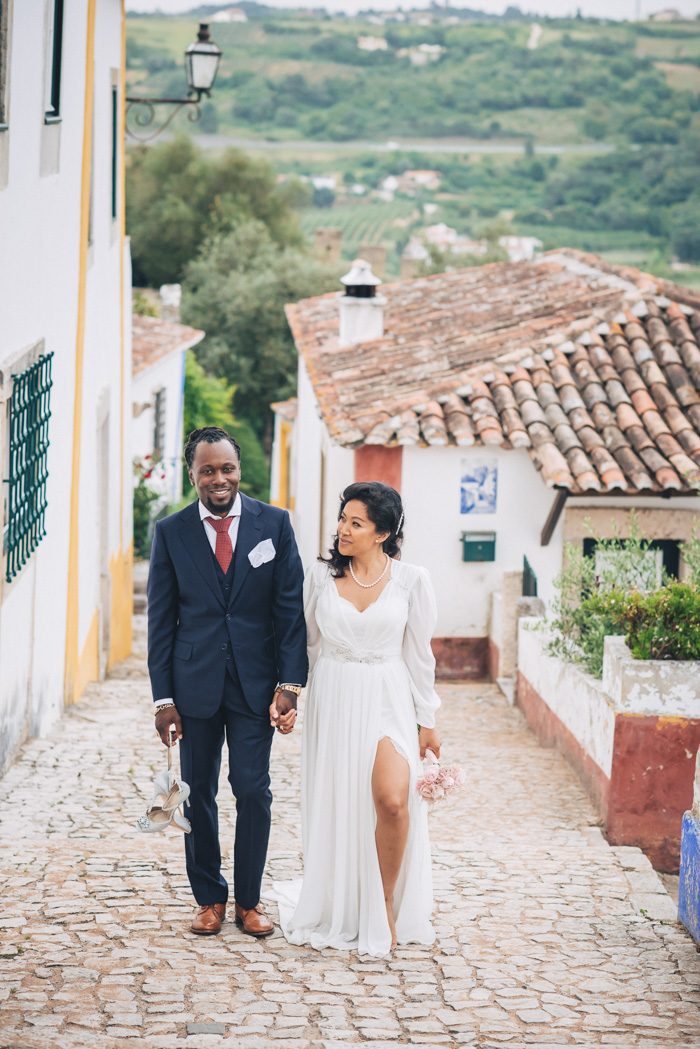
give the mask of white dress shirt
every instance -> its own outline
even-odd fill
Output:
[[[240,492],[237,494],[233,504],[226,517],[232,519],[229,529],[229,535],[231,542],[233,552],[235,552],[240,522],[242,507]],[[199,512],[212,552],[215,553],[217,532],[213,526],[206,520],[209,517],[216,517],[219,515],[214,514],[199,500],[198,505]]]

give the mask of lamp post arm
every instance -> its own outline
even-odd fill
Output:
[[[151,141],[167,128],[180,110],[187,106],[195,107],[188,111],[188,119],[192,122],[197,122],[201,116],[200,103],[203,95],[209,96],[209,92],[198,90],[192,96],[184,99],[160,98],[153,98],[134,96],[126,96],[126,102],[125,123],[126,133],[136,141],[145,142]],[[173,107],[165,120],[155,127],[156,107],[166,105]],[[141,131],[154,127],[151,131]]]

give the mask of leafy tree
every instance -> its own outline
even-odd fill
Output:
[[[313,191],[312,200],[313,206],[320,208],[331,207],[335,201],[335,194],[333,190],[327,187],[316,187]]]
[[[700,199],[696,198],[675,212],[671,237],[672,249],[682,261],[693,262],[700,262]]]
[[[181,281],[186,265],[196,254],[205,239],[215,231],[227,230],[252,218],[263,222],[271,238],[280,245],[301,243],[296,218],[282,194],[277,191],[274,172],[265,162],[250,157],[233,148],[214,158],[204,153],[187,137],[183,135],[149,148],[141,146],[130,152],[127,170],[127,227],[130,234],[135,284],[153,285]]]
[[[182,314],[185,322],[206,328],[207,335],[198,352],[199,359],[207,370],[220,376],[236,387],[235,404],[237,416],[246,419],[269,451],[271,436],[270,401],[288,396],[294,391],[296,373],[296,353],[284,313],[284,304],[337,287],[337,275],[298,248],[288,246],[280,248],[263,222],[251,220],[226,233],[213,235],[205,244],[197,257],[187,268],[183,285]]]
[[[226,380],[207,374],[191,350],[186,356],[184,409],[184,428],[185,434],[208,425],[219,426],[235,437],[241,449],[242,478],[240,489],[255,498],[267,499],[269,495],[269,474],[266,459],[259,441],[248,422],[236,419],[233,412],[233,400],[236,390]],[[188,492],[190,485],[186,467],[183,463],[183,491]]]

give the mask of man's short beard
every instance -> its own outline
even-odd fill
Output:
[[[228,514],[234,504],[237,492],[231,498],[229,502],[225,505],[220,505],[217,507],[213,506],[208,500],[203,499],[202,501],[206,509],[216,516],[223,516]]]

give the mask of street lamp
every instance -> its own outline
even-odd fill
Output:
[[[211,38],[208,23],[200,23],[197,38],[185,51],[185,65],[188,89],[187,98],[153,98],[138,96],[126,96],[126,133],[131,137],[143,142],[153,139],[169,125],[177,113],[185,106],[194,107],[188,111],[188,118],[195,123],[202,114],[199,107],[203,96],[209,97],[215,80],[222,52]],[[151,131],[144,133],[139,129],[151,128],[155,118],[155,107],[165,105],[174,107],[163,123]],[[133,118],[130,126],[129,117]]]
[[[200,98],[202,94],[209,96],[215,80],[222,53],[210,36],[208,24],[200,23],[197,39],[185,51],[185,61],[188,85],[191,92],[195,92]]]

